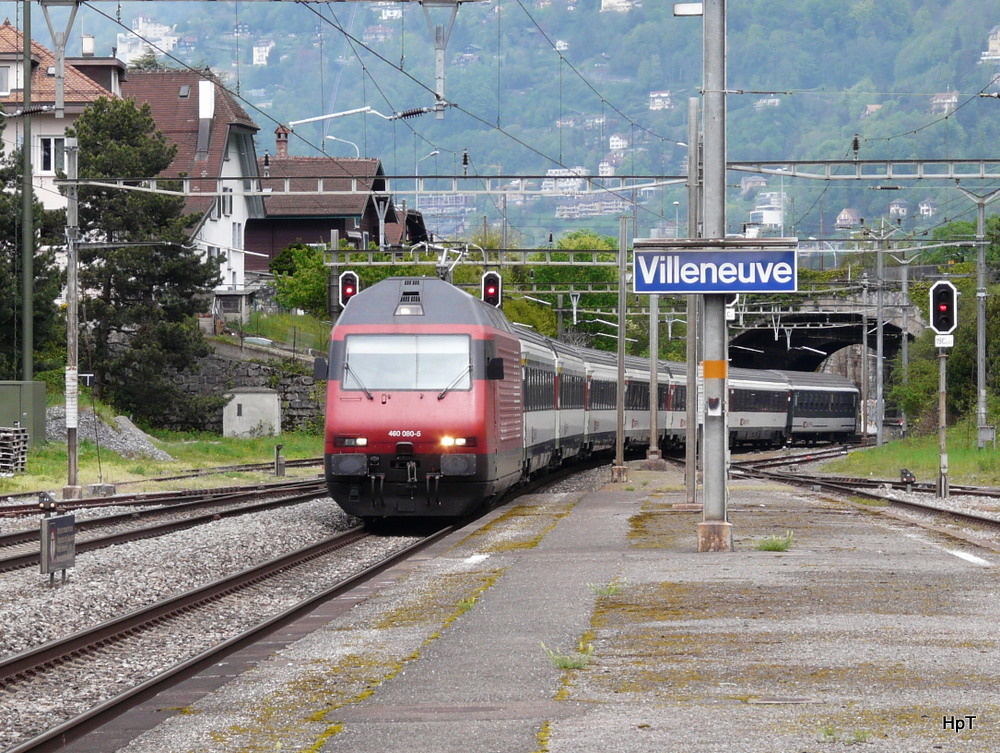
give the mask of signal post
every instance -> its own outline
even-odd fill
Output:
[[[935,332],[935,344],[938,348],[939,368],[939,419],[938,423],[939,445],[939,474],[937,486],[937,494],[940,499],[949,497],[947,442],[946,437],[946,366],[949,348],[954,346],[953,332],[957,327],[957,289],[951,281],[939,280],[931,287],[929,298],[931,327]]]

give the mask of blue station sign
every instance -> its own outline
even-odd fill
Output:
[[[704,294],[797,292],[797,262],[795,249],[744,248],[737,250],[696,250],[665,248],[654,250],[634,250],[633,292],[655,294]]]

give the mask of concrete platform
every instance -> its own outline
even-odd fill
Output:
[[[364,753],[666,753],[811,753],[849,748],[887,753],[1000,751],[1000,603],[996,553],[849,504],[819,499],[801,491],[760,482],[732,481],[730,506],[736,552],[696,553],[699,513],[683,509],[683,479],[678,471],[642,471],[635,466],[627,482],[584,494],[540,494],[519,501],[451,537],[396,576],[379,579],[388,587],[175,715],[124,749],[130,751],[310,751]],[[757,551],[758,540],[791,531],[794,541],[787,552]],[[583,668],[559,669],[553,659],[579,659]]]

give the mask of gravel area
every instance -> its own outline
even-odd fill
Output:
[[[78,439],[91,441],[105,449],[113,451],[125,457],[136,458],[142,457],[165,461],[173,460],[169,454],[159,449],[150,441],[149,437],[124,416],[115,417],[116,427],[109,426],[91,411],[81,411],[79,414]],[[46,440],[66,442],[65,411],[64,406],[52,406],[46,410]]]
[[[8,656],[116,617],[137,608],[212,581],[322,539],[357,524],[326,497],[296,506],[214,523],[159,538],[125,544],[78,556],[68,582],[50,589],[47,577],[31,570],[0,574],[0,656]],[[386,537],[366,541],[362,548],[347,549],[343,558],[324,558],[215,605],[212,609],[186,616],[170,624],[167,634],[143,635],[127,651],[111,651],[96,672],[92,663],[62,667],[0,696],[0,750],[41,731],[160,671],[237,633],[265,617],[288,608],[305,597],[415,541],[412,537]]]
[[[215,522],[162,537],[133,542],[78,555],[75,568],[69,571],[69,581],[50,590],[47,577],[34,570],[11,571],[0,575],[0,656],[11,654],[98,623],[131,610],[291,551],[357,524],[327,497],[295,506]]]

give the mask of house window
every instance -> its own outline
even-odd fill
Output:
[[[0,95],[8,95],[10,92],[10,72],[11,70],[9,66],[0,66]]]
[[[40,172],[53,174],[65,168],[64,138],[60,137],[40,137],[41,153]]]
[[[219,219],[225,216],[231,215],[233,210],[233,188],[222,187],[223,194],[216,199],[214,219]]]

